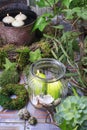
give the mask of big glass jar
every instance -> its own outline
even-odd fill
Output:
[[[37,61],[30,66],[30,69],[28,79],[28,90],[31,103],[37,107],[43,105],[48,105],[52,103],[59,98],[63,96],[64,96],[67,91],[67,86],[65,86],[64,76],[66,71],[65,65],[60,62],[52,58],[42,58],[42,59]]]

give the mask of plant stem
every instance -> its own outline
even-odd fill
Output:
[[[79,19],[79,17],[73,22],[72,27],[73,28]]]

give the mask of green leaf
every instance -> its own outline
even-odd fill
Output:
[[[55,3],[56,4],[59,0],[40,0],[35,3],[40,7],[53,7]]]
[[[47,34],[43,34],[44,37],[48,39],[53,39],[53,36]]]
[[[38,50],[33,51],[35,52],[31,51],[30,54],[30,59],[28,59],[32,62],[34,62],[42,58],[41,55],[41,53],[40,49],[36,49]]]
[[[39,17],[36,22],[34,26],[32,31],[36,31],[34,30],[39,29],[40,31],[44,31],[43,30],[48,23],[48,21],[47,23],[43,17]]]
[[[86,73],[87,73],[87,69],[83,69]],[[87,65],[87,64],[86,63],[86,65]]]
[[[67,110],[65,114],[64,112],[63,118],[67,121],[69,121],[73,119],[74,115],[73,113],[69,112],[67,114]]]
[[[78,13],[77,12],[78,17],[83,18],[81,19],[87,20],[87,11],[84,12]]]
[[[40,0],[35,3],[40,7],[46,7],[48,4],[44,1],[46,0]]]
[[[73,19],[73,13],[72,9],[64,9],[63,12],[65,13],[66,17],[66,19]]]
[[[55,59],[59,59],[58,58],[54,51],[52,49],[51,52]]]
[[[50,23],[50,19],[52,16],[52,14],[48,13],[44,14],[42,16],[38,17],[38,19],[36,21],[32,31],[35,31],[36,29],[40,29],[38,30],[43,31],[46,26]]]
[[[16,68],[16,63],[9,62],[11,61],[7,58],[6,59],[6,63],[4,64],[5,70],[10,70],[8,69]]]
[[[75,13],[81,13],[81,8],[80,7],[76,7],[72,9],[72,12]]]
[[[61,0],[64,2],[62,2],[65,7],[69,8],[70,4],[73,0]]]
[[[74,96],[78,96],[78,94],[75,88],[73,86],[72,89]]]
[[[58,29],[64,29],[64,26],[62,25],[58,25],[56,26],[52,26],[53,28]]]

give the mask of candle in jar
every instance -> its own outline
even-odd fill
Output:
[[[27,16],[21,12],[19,14],[15,16],[15,19],[18,20],[23,20],[27,19]]]
[[[14,18],[8,14],[7,15],[7,16],[2,19],[3,22],[9,24],[13,22],[14,20]]]

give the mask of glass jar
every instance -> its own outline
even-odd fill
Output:
[[[63,80],[66,70],[65,66],[60,62],[54,59],[50,58],[42,58],[42,59],[37,61],[30,66],[30,69],[28,79],[28,89],[30,100],[32,104],[38,107],[39,106],[44,105],[48,105],[52,103],[56,100],[62,96],[64,96],[65,91],[66,90],[64,89],[68,87],[65,87],[65,83],[64,78]]]

